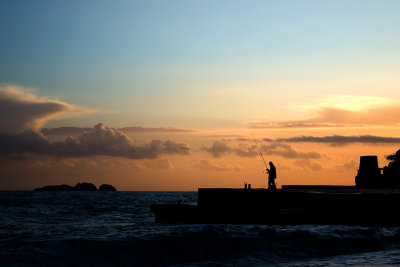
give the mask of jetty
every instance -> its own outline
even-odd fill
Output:
[[[252,189],[245,184],[245,188],[198,188],[198,204],[184,204],[179,201],[172,204],[153,204],[149,207],[155,215],[155,222],[160,223],[201,223],[270,224],[290,225],[303,224],[331,224],[390,226],[400,226],[400,176],[400,149],[395,155],[389,156],[394,160],[386,167],[378,169],[377,156],[360,156],[360,167],[357,173],[355,186],[303,185],[283,185],[281,189]]]

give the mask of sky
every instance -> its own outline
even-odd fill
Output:
[[[278,187],[285,184],[328,184],[353,185],[361,155],[377,155],[381,167],[388,164],[386,157],[400,149],[400,16],[400,2],[387,0],[283,1],[252,0],[242,1],[101,1],[46,1],[2,0],[0,6],[0,190],[28,190],[49,184],[73,184],[84,181],[96,184],[109,183],[121,190],[195,190],[199,187],[242,187],[245,181],[255,187],[266,187],[267,175],[254,138],[259,146],[266,160],[276,163]]]

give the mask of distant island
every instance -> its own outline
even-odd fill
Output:
[[[77,183],[75,186],[65,185],[67,184],[55,185],[50,185],[38,188],[35,188],[34,191],[117,191],[115,187],[109,184],[103,184],[97,189],[95,185],[91,183],[85,182],[81,183]]]

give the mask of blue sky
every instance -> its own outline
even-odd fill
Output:
[[[0,82],[33,89],[37,95],[55,98],[99,111],[85,117],[47,123],[49,126],[72,125],[92,125],[100,121],[116,126],[126,124],[196,127],[239,126],[242,121],[268,117],[289,118],[298,114],[291,114],[281,105],[307,102],[311,98],[335,94],[368,95],[399,98],[397,83],[382,90],[382,82],[396,76],[400,68],[399,58],[400,34],[400,1],[74,1],[0,1]]]

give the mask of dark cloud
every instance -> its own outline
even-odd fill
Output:
[[[294,164],[300,167],[304,170],[308,170],[317,171],[322,170],[322,165],[309,159],[300,159],[295,161]]]
[[[215,141],[211,147],[203,147],[202,150],[211,153],[215,157],[220,157],[226,154],[233,153],[241,157],[255,157],[259,155],[259,151],[256,145],[249,145],[244,143],[240,143],[237,147],[230,147],[226,142]],[[259,147],[265,157],[272,155],[280,156],[286,158],[319,158],[321,157],[320,153],[316,152],[300,152],[295,150],[288,144],[283,143],[279,142],[274,142],[267,145],[263,144]]]
[[[29,129],[37,129],[43,125],[47,120],[64,117],[68,117],[81,114],[90,111],[61,101],[44,99],[45,98],[39,98],[23,89],[12,86],[8,86],[4,87],[0,87],[0,131],[14,132]]]
[[[225,154],[230,153],[232,150],[227,144],[226,142],[216,141],[215,141],[211,147],[202,146],[201,150],[211,153],[214,157],[220,157]]]
[[[255,143],[255,140],[254,138],[246,138],[242,137],[244,138],[236,138],[235,141],[240,142],[244,142]],[[264,138],[261,140],[269,142],[273,141],[273,140],[268,138]],[[260,140],[258,139],[256,139],[257,142],[260,142]]]
[[[350,161],[345,163],[341,165],[338,165],[336,168],[338,171],[343,172],[350,170],[352,170],[356,171],[358,169],[358,165],[359,163],[354,160],[350,160]]]
[[[211,135],[208,137],[217,138],[238,138],[242,137],[242,135],[238,135],[226,134],[217,134],[215,135]]]
[[[271,155],[275,155],[280,156],[286,158],[293,158],[312,159],[321,158],[321,154],[317,152],[313,151],[309,152],[300,152],[293,149],[290,145],[282,143],[277,142],[273,142],[273,143],[267,145],[263,145],[259,148],[263,151],[265,157],[266,156]]]
[[[59,127],[57,128],[44,128],[40,129],[40,131],[42,134],[47,136],[58,135],[62,136],[63,135],[79,135],[85,132],[92,131],[93,129],[94,128],[84,127],[85,128],[79,127]]]
[[[238,147],[233,149],[233,150],[236,154],[237,155],[241,157],[255,157],[258,155],[260,155],[257,147],[255,146],[257,145],[250,145],[241,143],[241,144],[238,145]]]
[[[163,142],[159,140],[153,140],[148,143],[141,145],[135,145],[132,139],[131,139],[119,130],[105,127],[102,123],[98,123],[91,131],[85,132],[76,137],[69,137],[60,141],[50,141],[40,133],[28,130],[20,133],[12,133],[0,132],[0,155],[14,155],[27,153],[63,157],[80,157],[101,155],[130,158],[155,158],[162,154],[174,154],[187,155],[191,149],[185,143],[177,143],[170,141]]]
[[[190,129],[184,129],[172,127],[161,127],[155,128],[147,127],[136,126],[132,127],[128,127],[120,128],[118,129],[124,132],[144,133],[180,133],[195,132],[198,130]]]
[[[188,129],[184,129],[169,127],[148,128],[139,126],[129,127],[119,128],[120,131],[127,133],[181,133],[194,132],[197,130]],[[39,131],[43,134],[47,136],[60,135],[60,136],[65,135],[78,135],[93,130],[93,128],[83,127],[60,127],[56,128],[43,128]]]
[[[351,126],[349,125],[330,123],[316,123],[306,122],[288,121],[278,122],[258,121],[256,122],[249,122],[248,125],[250,128],[269,129],[290,128],[310,128],[331,127],[340,127]],[[362,125],[359,124],[355,125],[351,125],[352,127],[359,126],[364,126]]]
[[[274,141],[273,140],[269,138],[263,138],[263,141],[270,142]]]
[[[236,141],[241,142],[249,142],[253,141],[253,140],[249,138],[242,137],[240,138],[236,138]]]
[[[325,136],[321,137],[311,136],[301,136],[288,138],[284,138],[276,139],[276,141],[281,142],[296,142],[301,143],[299,142],[312,143],[327,143],[333,145],[344,145],[354,143],[358,143],[381,144],[396,144],[400,143],[400,138],[396,137],[386,137],[367,135],[353,136],[349,136],[334,135],[330,136]]]

